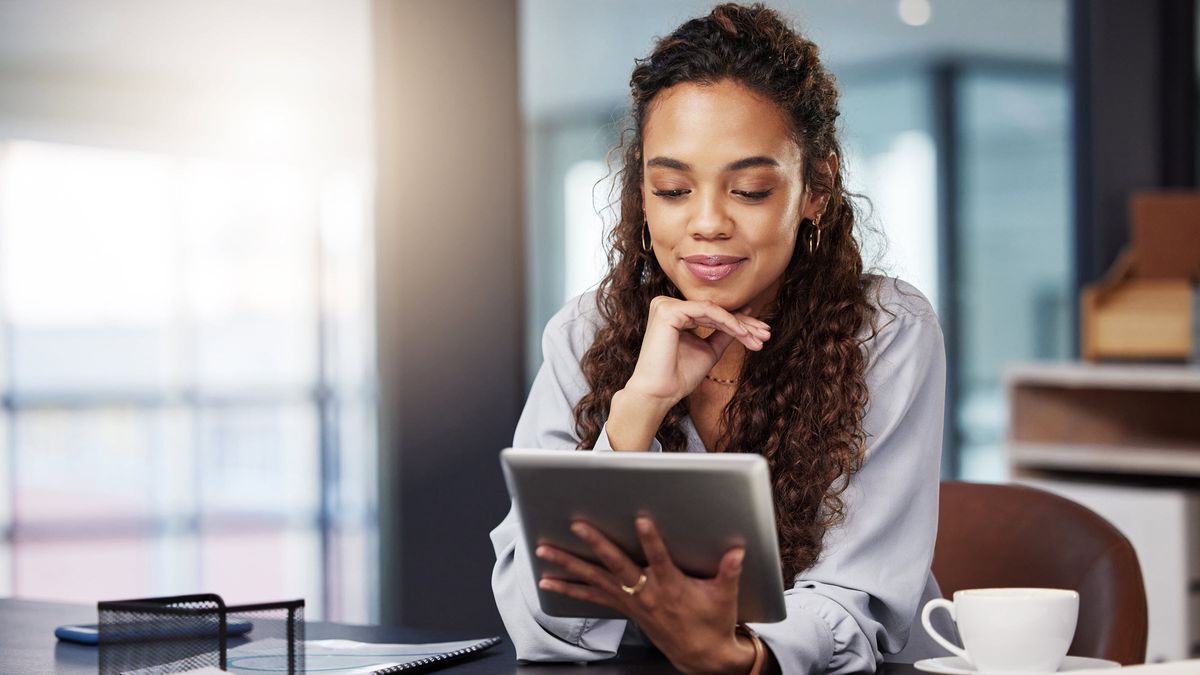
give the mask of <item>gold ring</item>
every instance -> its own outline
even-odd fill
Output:
[[[622,590],[631,596],[635,595],[642,590],[647,582],[647,574],[642,573],[636,583],[632,586],[621,585]]]

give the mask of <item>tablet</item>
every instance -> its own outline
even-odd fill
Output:
[[[640,512],[652,516],[677,567],[691,576],[710,578],[716,575],[721,557],[734,545],[746,547],[739,589],[738,622],[776,622],[786,618],[782,577],[768,466],[764,458],[755,454],[610,452],[510,449],[500,452],[507,487],[519,514],[536,583],[546,571],[557,577],[570,578],[564,569],[534,556],[536,546],[544,543],[596,562],[590,547],[569,531],[573,519],[584,519],[609,537],[640,565],[646,564],[635,529],[635,518]],[[546,614],[559,617],[625,618],[620,612],[538,588],[539,603]]]
[[[216,622],[172,625],[147,621],[144,632],[128,623],[122,623],[120,627],[120,639],[133,641],[179,637],[204,637],[215,636],[218,630]],[[59,640],[88,645],[99,645],[99,628],[97,624],[61,625],[55,629],[55,635]],[[226,633],[229,637],[242,635],[252,630],[253,624],[248,620],[231,617],[227,619]]]

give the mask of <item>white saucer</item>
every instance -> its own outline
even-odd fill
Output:
[[[975,667],[960,657],[952,656],[919,660],[913,666],[919,670],[942,675],[987,675],[975,669]],[[1120,664],[1114,661],[1094,658],[1071,656],[1066,656],[1057,672],[1061,673],[1089,669],[1119,668]]]

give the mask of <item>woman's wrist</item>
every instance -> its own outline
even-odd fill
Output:
[[[755,641],[759,639],[739,632],[734,635],[738,649],[726,672],[739,673],[745,673],[753,675],[759,675],[762,668],[762,662],[759,656],[759,650],[763,648],[760,641],[756,646]]]
[[[613,395],[606,427],[610,444],[616,451],[644,451],[648,450],[663,420],[674,404],[656,397],[643,395],[635,390],[623,389],[618,391]]]
[[[649,413],[665,417],[666,413],[678,402],[679,398],[670,398],[654,393],[649,393],[643,388],[641,388],[631,379],[622,389],[618,390],[615,394],[620,394],[627,400],[634,401]]]
[[[751,675],[761,675],[766,667],[769,652],[765,644],[756,632],[746,624],[740,622],[735,629],[735,637],[739,638],[740,643],[742,638],[750,643],[750,648],[753,652],[753,660],[748,670],[741,670],[739,667],[739,672],[747,672]]]
[[[757,652],[752,639],[746,635],[739,632],[733,636],[733,640],[724,644],[715,652],[708,652],[699,656],[694,667],[679,667],[681,671],[695,675],[720,674],[724,675],[732,673],[743,674],[750,674],[756,662]]]

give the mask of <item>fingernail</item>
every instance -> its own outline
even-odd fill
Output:
[[[639,531],[643,533],[648,533],[651,529],[651,523],[648,518],[643,516],[639,516],[636,520],[636,525]]]
[[[578,536],[582,537],[586,537],[588,533],[586,527],[582,523],[576,522],[571,525],[571,531]]]

